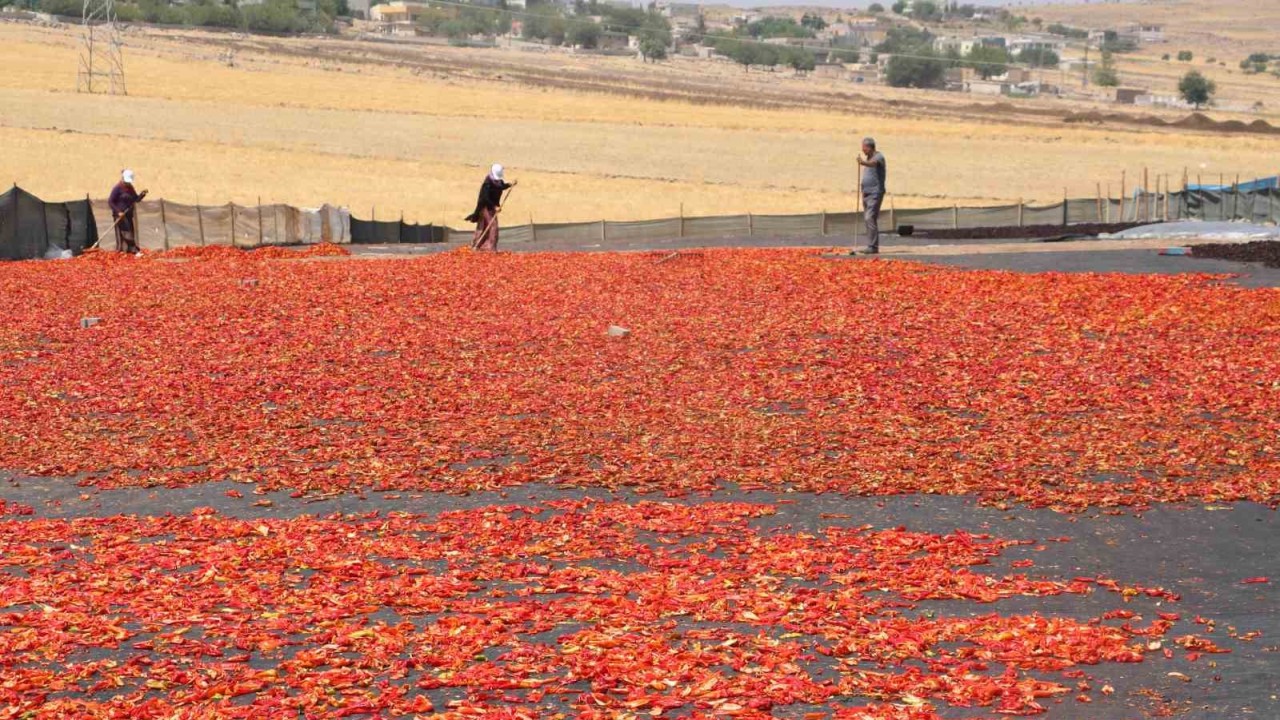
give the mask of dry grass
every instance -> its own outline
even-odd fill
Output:
[[[135,32],[128,39],[129,98],[74,94],[75,36],[70,30],[0,24],[0,61],[24,71],[0,75],[0,136],[13,180],[48,198],[105,194],[120,167],[132,165],[152,192],[181,202],[278,201],[304,205],[343,202],[364,216],[375,205],[380,216],[459,224],[488,163],[500,159],[522,183],[510,209],[514,219],[533,214],[539,221],[643,218],[687,214],[808,212],[849,208],[855,183],[851,158],[862,134],[875,134],[892,162],[890,182],[898,207],[1055,200],[1063,194],[1092,195],[1097,181],[1118,183],[1124,169],[1133,180],[1143,168],[1180,176],[1184,167],[1245,174],[1271,172],[1280,137],[1234,136],[1225,142],[1183,133],[1088,128],[973,113],[968,119],[945,115],[958,97],[929,94],[941,110],[925,113],[870,102],[866,112],[832,83],[772,76],[707,63],[673,62],[654,69],[625,60],[431,48],[395,49],[406,61],[389,62],[379,46],[349,41],[235,39],[223,34]],[[650,96],[657,77],[660,85],[700,92],[754,92],[837,109],[769,109],[626,96],[627,91]],[[560,77],[615,84],[614,95],[546,86]],[[217,62],[226,43],[239,46],[234,69]]]
[[[1140,21],[1163,25],[1169,42],[1145,46],[1137,53],[1117,57],[1117,68],[1125,85],[1150,88],[1163,94],[1176,94],[1177,81],[1189,70],[1196,69],[1217,82],[1220,99],[1229,105],[1247,107],[1258,101],[1263,102],[1263,112],[1273,118],[1280,114],[1280,78],[1269,75],[1246,75],[1238,66],[1252,52],[1280,53],[1275,39],[1280,35],[1280,3],[1273,0],[1232,0],[1228,2],[1206,2],[1202,0],[1149,0],[1141,2],[1054,6],[1034,9],[1034,13],[1048,22],[1059,21],[1079,27],[1104,28]],[[1191,50],[1195,56],[1192,62],[1162,61],[1165,52],[1175,58],[1179,50]]]

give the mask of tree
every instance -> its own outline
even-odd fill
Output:
[[[985,79],[1004,74],[1007,70],[1007,64],[1009,60],[1008,52],[1001,47],[975,45],[966,58],[967,62],[979,75]]]
[[[918,54],[917,51],[925,49],[931,49],[933,36],[927,31],[904,26],[890,28],[887,32],[885,40],[875,47],[876,52],[893,53],[905,53]]]
[[[893,87],[928,88],[940,88],[944,85],[945,63],[931,49],[922,48],[910,56],[904,55],[895,55],[890,58],[886,70],[886,81]]]
[[[893,13],[896,14],[901,15],[906,11],[907,4],[906,0],[896,0],[891,7]]]
[[[797,22],[792,18],[780,18],[768,16],[748,24],[746,28],[748,34],[755,38],[768,38],[783,37],[808,38],[816,36],[814,31],[807,26]]]
[[[563,44],[566,32],[566,21],[555,6],[544,4],[533,7],[525,16],[522,34],[525,39],[539,41],[545,41],[554,46],[558,46]]]
[[[921,20],[935,20],[941,18],[941,13],[937,4],[932,0],[916,0],[912,7],[912,17]]]
[[[1256,52],[1249,55],[1245,60],[1240,63],[1240,68],[1251,74],[1266,72],[1271,61],[1271,57],[1268,53]]]
[[[1199,72],[1194,70],[1187,73],[1180,81],[1178,87],[1180,94],[1185,101],[1192,104],[1198,109],[1203,105],[1208,104],[1216,91],[1216,83],[1206,78]]]
[[[868,12],[872,14],[880,14],[884,13],[885,9],[881,3],[877,2],[873,2],[868,8]]]
[[[1060,58],[1058,54],[1052,50],[1047,48],[1026,48],[1017,54],[1017,61],[1032,67],[1045,68],[1057,67],[1060,63]]]
[[[1093,79],[1095,84],[1102,87],[1115,87],[1120,84],[1118,74],[1115,68],[1111,52],[1108,50],[1103,50],[1100,65],[1094,70]]]
[[[1132,52],[1136,50],[1138,46],[1134,39],[1127,37],[1122,37],[1115,31],[1109,30],[1104,32],[1103,41],[1100,47],[1105,51],[1116,53],[1123,53]]]
[[[827,27],[827,23],[820,15],[806,13],[801,17],[800,25],[813,31],[821,31]]]
[[[576,46],[585,49],[593,49],[597,47],[602,32],[600,26],[593,22],[584,20],[573,22],[569,27],[566,34],[566,38],[570,45]]]
[[[1176,57],[1179,62],[1188,62],[1192,61],[1194,56],[1192,52],[1187,50],[1183,50],[1178,52]]]
[[[787,64],[795,70],[796,74],[802,74],[812,71],[816,66],[816,60],[814,54],[810,51],[803,48],[793,48],[787,54]]]
[[[670,26],[666,18],[652,11],[638,32],[639,48],[642,58],[646,61],[658,61],[667,58],[667,49],[672,41],[672,36]]]

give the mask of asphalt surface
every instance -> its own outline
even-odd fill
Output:
[[[1035,575],[1059,579],[1103,574],[1130,583],[1163,587],[1182,595],[1176,604],[1137,597],[1132,609],[1146,614],[1169,611],[1215,619],[1218,628],[1211,638],[1232,652],[1188,662],[1181,654],[1169,660],[1154,656],[1143,663],[1090,669],[1117,689],[1087,705],[1073,702],[1051,705],[1045,717],[1055,719],[1172,717],[1193,719],[1280,718],[1280,552],[1280,516],[1275,510],[1251,504],[1161,505],[1137,514],[1092,511],[1074,516],[1016,506],[1001,509],[977,505],[971,498],[931,496],[877,497],[746,492],[727,486],[716,494],[669,499],[683,504],[725,499],[780,504],[778,514],[758,522],[811,532],[834,526],[906,527],[914,531],[949,532],[960,529],[1012,538],[1070,537],[1070,542],[1048,543],[1035,556]],[[497,504],[533,504],[555,499],[589,497],[634,502],[640,495],[528,485],[505,492],[462,495],[365,493],[318,499],[292,498],[287,492],[269,493],[270,507],[252,504],[264,498],[245,489],[243,498],[228,497],[229,483],[211,483],[188,488],[97,490],[78,486],[73,480],[24,478],[0,473],[0,499],[34,506],[37,517],[186,514],[198,507],[213,507],[225,515],[249,518],[397,511],[426,514]],[[1250,287],[1280,287],[1280,270],[1249,264],[1162,255],[1153,250],[1069,251],[880,256],[884,259],[1013,272],[1194,273],[1236,275],[1231,281]],[[1115,606],[1116,596],[1098,592],[1090,597],[1017,598],[994,605],[936,603],[919,607],[916,612],[981,613],[1034,612],[1088,618]],[[717,246],[758,247],[814,245],[814,239],[727,238],[717,241],[685,240],[612,247],[608,250],[668,250]],[[948,718],[989,717],[991,713],[944,707],[939,710]],[[925,248],[931,241],[892,238],[884,247]],[[1011,550],[990,571],[1005,574],[1019,554]],[[451,246],[411,247],[414,254],[447,251]],[[356,247],[356,254],[377,256],[386,250]],[[515,246],[512,250],[600,249]],[[824,246],[849,246],[849,239],[828,238]],[[1270,583],[1244,584],[1244,578],[1269,577]],[[832,255],[835,262],[868,260]],[[806,708],[792,709],[785,716],[802,716]],[[1248,641],[1238,637],[1254,631],[1262,634]],[[403,255],[406,246],[394,246],[391,251]]]
[[[990,270],[1003,270],[1031,273],[1054,272],[1079,273],[1171,274],[1194,274],[1235,275],[1230,281],[1246,288],[1280,287],[1280,269],[1268,268],[1256,263],[1243,263],[1183,256],[1164,256],[1153,250],[1117,250],[1098,252],[1076,251],[1023,253],[989,253],[962,255],[944,255],[914,254],[900,259],[963,268]]]

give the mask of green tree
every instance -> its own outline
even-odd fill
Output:
[[[1110,50],[1103,50],[1100,65],[1094,70],[1093,79],[1095,84],[1102,87],[1115,87],[1120,84],[1119,77],[1114,65],[1114,61]]]
[[[1179,93],[1185,101],[1192,104],[1198,109],[1203,105],[1208,104],[1216,91],[1216,83],[1210,80],[1197,71],[1193,71],[1187,73],[1180,81],[1178,87]]]
[[[1136,41],[1131,38],[1126,37],[1122,37],[1115,31],[1109,30],[1104,32],[1103,40],[1101,47],[1104,51],[1115,53],[1123,53],[1132,52],[1136,50],[1138,46]]]
[[[1183,62],[1188,62],[1192,61],[1194,56],[1192,52],[1188,50],[1182,50],[1178,52],[1176,57],[1178,61]]]
[[[1004,74],[1008,69],[1007,64],[1010,58],[1007,51],[1003,47],[983,46],[979,45],[972,48],[966,59],[966,64],[974,68],[977,73],[985,79]]]
[[[1047,48],[1026,48],[1018,53],[1017,57],[1017,61],[1032,67],[1045,68],[1057,67],[1060,63],[1060,58],[1058,54],[1052,50]]]
[[[916,54],[917,50],[930,49],[933,37],[928,31],[905,26],[899,26],[888,29],[885,39],[875,47],[876,52],[891,53],[909,53]]]
[[[800,21],[800,25],[813,31],[821,31],[827,27],[827,23],[820,15],[805,13]]]
[[[892,12],[895,14],[901,15],[905,12],[907,5],[906,0],[895,0],[891,7]]]
[[[792,48],[787,54],[787,63],[798,75],[812,71],[816,66],[816,58],[812,52],[803,48]]]
[[[637,34],[640,53],[645,61],[658,61],[667,58],[667,50],[673,40],[670,25],[666,18],[652,11]]]
[[[793,18],[780,18],[769,16],[747,25],[746,30],[748,34],[755,38],[767,38],[784,37],[805,38],[814,37],[814,31],[808,27],[796,22]]]
[[[580,47],[584,49],[593,49],[597,47],[602,33],[601,27],[594,22],[582,20],[571,23],[566,34],[566,39],[570,45]]]
[[[877,2],[873,2],[868,8],[868,12],[872,14],[880,14],[884,13],[885,9],[881,3]]]
[[[1245,60],[1240,63],[1240,67],[1248,73],[1259,73],[1266,72],[1271,60],[1270,54],[1258,52],[1250,54]]]
[[[930,21],[941,19],[941,12],[936,2],[932,0],[917,0],[912,7],[912,17],[919,20]]]
[[[945,62],[930,49],[920,48],[918,54],[906,55],[895,55],[890,58],[886,70],[886,80],[892,87],[933,88],[940,88],[944,85]]]
[[[535,6],[526,14],[523,25],[522,35],[525,39],[548,43],[555,46],[562,45],[565,39],[565,19],[558,9],[552,5],[543,4]]]

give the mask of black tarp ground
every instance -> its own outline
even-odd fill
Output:
[[[39,259],[68,251],[77,256],[97,239],[97,228],[88,200],[54,203],[49,203],[15,186],[0,196],[0,259],[9,260]]]

